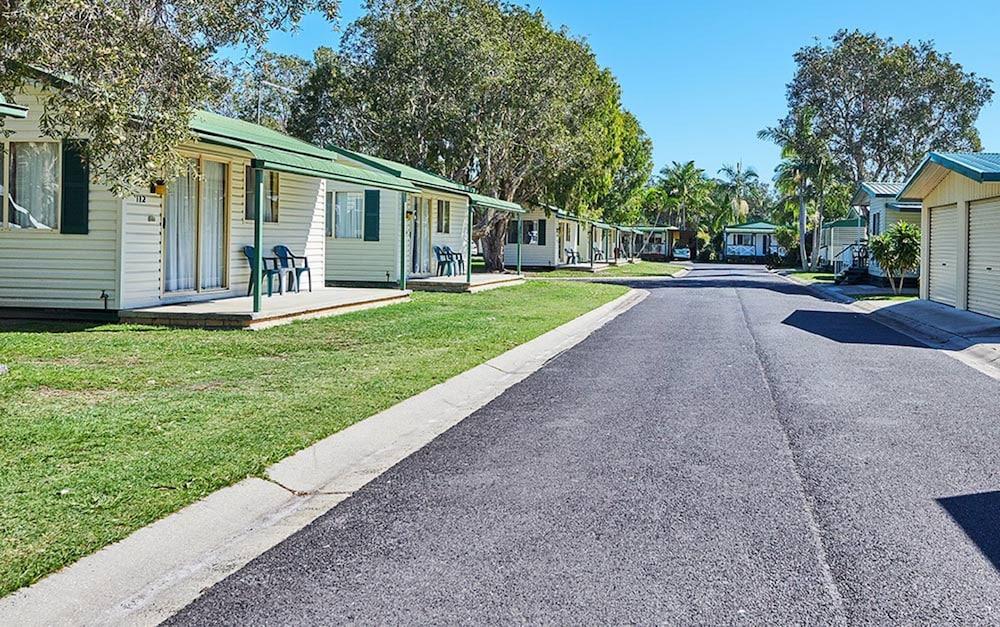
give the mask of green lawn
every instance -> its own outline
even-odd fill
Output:
[[[471,295],[417,293],[409,303],[253,332],[184,330],[110,325],[7,323],[0,327],[0,361],[11,369],[0,380],[0,597],[222,487],[261,473],[267,466],[324,437],[506,351],[626,292],[624,287],[584,283],[538,282]]]
[[[832,273],[795,271],[788,274],[790,276],[801,281],[808,283],[833,283],[835,278]]]
[[[606,270],[593,274],[585,271],[571,270],[561,270],[526,272],[526,276],[542,278],[598,278],[671,276],[684,269],[684,267],[663,262],[656,262],[644,261],[636,264],[624,264],[610,267]]]

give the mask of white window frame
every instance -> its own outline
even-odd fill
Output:
[[[450,234],[451,218],[451,201],[437,198],[436,203],[436,232],[442,234]]]
[[[365,199],[365,193],[363,190],[357,191],[343,190],[345,191],[335,191],[333,201],[333,223],[331,231],[333,239],[338,239],[348,241],[362,241],[364,237],[365,223],[365,209],[364,205]],[[340,194],[349,195],[356,195],[360,197],[360,216],[359,227],[357,236],[338,236],[336,227],[337,221],[337,199]]]
[[[272,176],[277,182],[277,192],[278,200],[273,204],[272,209],[273,220],[263,220],[263,224],[278,224],[280,221],[280,194],[281,177],[279,172],[265,169],[264,172],[266,196],[270,196]],[[243,200],[244,208],[242,220],[244,223],[253,224],[255,220],[247,216],[251,215],[251,209],[246,202],[247,198],[247,193],[254,184],[253,177],[254,168],[248,164],[244,164],[244,187]],[[230,172],[230,179],[233,177]],[[249,171],[250,176],[246,175]]]
[[[0,149],[2,149],[2,173],[0,173],[0,180],[3,192],[0,198],[0,230],[9,231],[36,237],[40,236],[49,237],[61,234],[62,195],[63,183],[63,153],[61,140],[46,138],[37,138],[33,139],[0,139]],[[18,143],[49,143],[57,145],[57,162],[58,166],[56,190],[56,216],[55,225],[50,229],[14,229],[11,225],[9,218],[9,190],[10,154],[11,156],[10,145]]]

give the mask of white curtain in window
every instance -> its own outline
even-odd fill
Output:
[[[198,181],[193,170],[169,182],[165,207],[164,290],[168,292],[195,289],[196,232],[197,228],[196,216]]]
[[[12,142],[10,146],[10,172],[9,223],[14,228],[51,230],[57,226],[58,209],[57,205],[59,181],[59,144],[52,142]]]
[[[227,181],[227,166],[224,164],[206,161],[204,165],[203,179],[204,191],[201,214],[201,288],[208,289],[224,287],[225,255],[225,229]]]
[[[363,195],[358,192],[339,192],[336,199],[335,234],[336,238],[361,238],[363,213]]]

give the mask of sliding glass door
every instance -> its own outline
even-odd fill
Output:
[[[225,287],[226,223],[227,189],[227,165],[222,163],[207,161],[203,164],[203,190],[200,220],[199,253],[201,258],[200,265],[200,284],[202,289],[220,289]]]
[[[186,291],[195,289],[195,274],[197,235],[197,204],[198,183],[195,170],[197,161],[192,160],[191,167],[187,173],[177,177],[169,183],[164,208],[164,286],[164,292],[173,292]]]
[[[199,161],[192,158],[190,171],[169,182],[164,203],[164,220],[163,289],[165,293],[220,289],[226,287],[226,223],[228,215],[228,164],[205,160],[200,164],[201,179],[198,178]]]

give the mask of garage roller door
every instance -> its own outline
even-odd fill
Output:
[[[957,205],[934,208],[930,209],[930,245],[929,298],[934,301],[949,305],[956,306],[957,297],[957,249],[959,230]]]
[[[1000,199],[970,204],[969,228],[968,308],[975,312],[1000,318]]]

